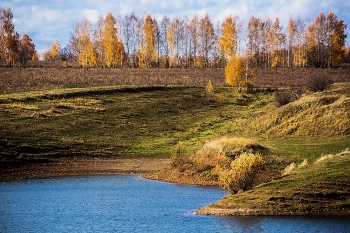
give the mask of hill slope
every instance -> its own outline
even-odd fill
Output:
[[[350,151],[348,149],[336,155],[327,155],[321,158],[316,162],[309,165],[300,166],[285,176],[268,183],[262,184],[254,189],[246,192],[240,192],[234,195],[225,197],[217,203],[201,209],[196,212],[200,214],[225,215],[350,215],[350,186],[349,184],[350,176],[348,172],[350,168]]]
[[[329,136],[350,135],[350,83],[334,84],[331,89],[327,91],[306,96],[296,101],[276,109],[252,122],[249,126],[249,133],[255,135],[266,137],[285,136],[308,137],[309,136]]]

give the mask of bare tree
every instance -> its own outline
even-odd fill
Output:
[[[200,20],[200,25],[199,29],[200,33],[200,51],[203,61],[202,67],[208,67],[209,65],[209,60],[212,54],[213,50],[216,41],[214,28],[213,24],[209,15],[209,13],[205,13],[207,14]]]

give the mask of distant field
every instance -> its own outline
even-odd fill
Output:
[[[77,88],[103,86],[162,86],[171,85],[204,87],[210,79],[214,86],[226,86],[225,81],[224,68],[192,69],[111,69],[95,68],[87,69],[62,66],[62,62],[34,62],[28,64],[26,68],[14,68],[0,67],[0,93],[11,93],[23,91],[42,90],[47,90],[61,88]],[[254,82],[254,86],[259,88],[287,88],[304,86],[307,77],[320,73],[326,74],[335,82],[350,82],[350,66],[344,66],[336,69],[286,68],[274,69],[266,68],[257,70],[257,76]]]

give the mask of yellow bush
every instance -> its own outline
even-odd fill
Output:
[[[230,170],[223,169],[219,165],[215,168],[215,172],[219,175],[219,183],[222,188],[232,193],[236,193],[240,190],[247,190],[253,186],[256,175],[264,168],[264,162],[260,154],[244,153],[239,156],[233,161],[232,161]]]

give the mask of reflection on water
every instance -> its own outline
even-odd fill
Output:
[[[350,228],[350,218],[310,217],[218,217],[193,215],[196,209],[217,201],[227,193],[217,188],[211,188],[179,185],[147,180],[137,176],[116,175],[115,176],[74,177],[28,180],[9,182],[0,182],[0,232],[338,232],[348,232]]]

